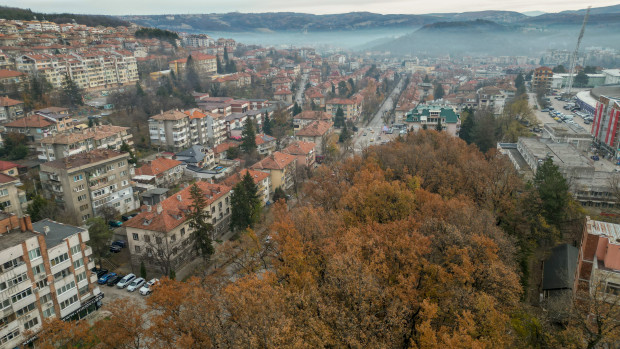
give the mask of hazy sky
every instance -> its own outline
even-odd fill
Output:
[[[280,12],[285,11],[321,14],[360,11],[366,11],[378,13],[410,13],[419,14],[437,12],[461,12],[485,10],[498,10],[559,12],[565,10],[572,10],[585,8],[589,4],[575,0],[479,0],[475,1],[455,0],[432,1],[424,0],[223,0],[85,0],[0,0],[0,5],[28,8],[40,12],[64,12],[119,15],[132,14],[142,14],[217,13],[238,11],[243,12]],[[619,4],[620,0],[598,0],[590,4],[597,7]]]

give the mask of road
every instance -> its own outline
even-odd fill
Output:
[[[383,119],[383,115],[389,113],[392,109],[400,94],[404,84],[405,78],[402,76],[399,82],[385,100],[377,112],[368,123],[366,127],[360,127],[360,130],[354,135],[353,142],[354,152],[360,152],[367,147],[379,143],[383,140],[387,140],[396,137],[397,133],[391,135],[381,134],[384,123]]]
[[[550,115],[548,112],[542,112],[540,107],[537,102],[536,95],[535,93],[528,93],[529,100],[530,106],[537,106],[537,109],[534,110],[534,113],[539,121],[540,124],[553,123],[558,123]],[[572,115],[574,117],[573,120],[580,126],[589,132],[591,129],[591,125],[586,125],[582,118],[573,113],[568,110],[564,110],[563,108],[566,102],[561,101],[554,99],[555,96],[551,96],[550,99],[552,105],[554,109],[568,115]]]
[[[303,105],[303,94],[305,89],[306,83],[307,85],[308,74],[303,74],[300,83],[299,87],[296,94],[295,101],[296,102],[297,102],[300,107]]]

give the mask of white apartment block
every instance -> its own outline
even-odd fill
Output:
[[[64,320],[77,320],[100,308],[103,296],[96,282],[98,277],[89,270],[95,265],[91,259],[92,249],[85,244],[90,240],[87,229],[63,224],[46,219],[32,224],[29,215],[20,218],[15,215],[0,212],[0,224],[7,228],[0,235],[0,347],[5,348],[24,347],[37,338],[25,338],[23,332],[28,331],[37,332],[45,319],[55,317]]]

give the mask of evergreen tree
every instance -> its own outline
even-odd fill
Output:
[[[430,83],[430,79],[429,79],[428,75],[426,75],[423,80],[424,83]]]
[[[584,87],[588,84],[589,80],[589,78],[587,74],[582,70],[575,76],[574,81],[576,87]]]
[[[273,198],[272,196],[273,202],[276,202],[282,199],[287,200],[286,194],[284,190],[280,187],[277,187],[274,191]]]
[[[272,122],[268,115],[266,115],[264,120],[263,127],[263,132],[268,135],[273,136],[273,127]]]
[[[563,74],[566,73],[566,68],[562,65],[558,65],[552,69],[553,73]]]
[[[69,106],[72,107],[83,105],[82,95],[82,91],[77,85],[69,76],[70,75],[65,75],[65,79],[62,94],[63,103]]]
[[[144,279],[148,278],[147,277],[146,267],[145,266],[144,261],[141,261],[140,266],[140,276]]]
[[[210,222],[211,218],[208,208],[208,204],[205,194],[199,186],[195,182],[190,189],[190,196],[192,200],[192,203],[189,207],[188,219],[190,228],[193,230],[192,235],[194,243],[194,247],[205,262],[209,260],[210,256],[214,253],[214,249],[212,243],[213,226]]]
[[[235,185],[231,199],[231,222],[230,224],[231,230],[235,231],[253,227],[260,220],[261,204],[258,192],[258,187],[254,182],[252,177],[248,171],[237,185]]]
[[[335,127],[343,127],[345,124],[345,120],[344,113],[341,107],[338,107],[338,108],[335,115],[334,124]]]
[[[345,123],[339,136],[339,142],[341,143],[345,143],[350,137],[350,136],[346,123]]]
[[[335,85],[333,84],[331,84],[331,93],[335,95]]]
[[[121,152],[128,152],[130,157],[128,161],[130,164],[135,164],[137,163],[137,159],[134,153],[131,148],[127,143],[123,141],[121,146],[120,149]]]
[[[197,91],[202,91],[202,88],[200,80],[195,68],[195,62],[193,58],[190,53],[187,59],[186,66],[185,79],[186,77],[187,86],[191,89]]]
[[[534,184],[542,201],[542,205],[543,215],[548,222],[557,226],[562,222],[565,216],[570,199],[569,184],[559,171],[559,167],[553,163],[552,158],[547,158],[538,166],[534,180]]]
[[[350,86],[350,94],[353,94],[355,91],[355,84],[353,78],[350,78],[349,77],[348,82]]]
[[[253,153],[257,149],[256,140],[256,135],[254,126],[252,121],[248,119],[245,123],[242,132],[242,143],[240,147],[243,152],[247,154]]]
[[[441,118],[438,118],[438,122],[436,126],[436,130],[438,131],[442,131],[443,130],[443,126],[441,120]]]
[[[143,97],[147,95],[146,94],[141,85],[139,81],[137,81],[135,86],[136,88],[136,93],[139,97]]]
[[[472,134],[472,141],[477,145],[481,152],[486,153],[490,149],[496,147],[497,141],[497,137],[496,132],[497,128],[496,119],[491,109],[481,109],[476,112],[474,117],[475,123]]]
[[[293,116],[295,116],[302,112],[302,108],[299,106],[297,102],[295,102],[293,108]]]
[[[423,124],[422,128],[423,130],[427,130],[428,128],[427,124]]]
[[[441,83],[437,83],[434,93],[434,99],[436,100],[441,99],[444,97],[445,93],[443,87]]]
[[[216,58],[217,72],[219,74],[225,73],[224,72],[224,71],[221,63],[219,58]]]
[[[474,116],[471,110],[465,107],[461,115],[462,122],[461,127],[459,133],[459,137],[464,140],[468,144],[472,144],[472,134],[475,124]]]
[[[515,87],[518,89],[523,86],[524,86],[524,77],[522,73],[519,73],[515,79]]]

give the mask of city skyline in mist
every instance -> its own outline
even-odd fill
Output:
[[[526,0],[506,0],[500,3],[492,0],[481,0],[474,3],[465,4],[461,1],[452,0],[437,2],[432,2],[417,0],[387,0],[383,1],[369,0],[266,0],[259,2],[252,0],[231,0],[224,2],[215,1],[183,0],[172,1],[166,0],[136,0],[132,1],[110,0],[104,2],[91,0],[12,0],[2,2],[3,6],[29,8],[36,12],[59,13],[63,12],[76,13],[114,15],[182,14],[189,14],[239,12],[245,13],[268,12],[295,12],[319,14],[334,14],[350,12],[370,12],[386,14],[423,14],[449,12],[464,12],[494,10],[500,10],[522,12],[540,11],[545,12],[557,12],[582,9],[588,6],[600,7],[620,4],[619,0],[597,0],[596,4],[586,3],[574,0],[546,0],[542,1]]]

